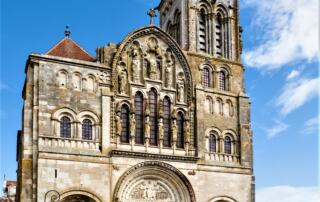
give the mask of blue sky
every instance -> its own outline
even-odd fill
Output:
[[[241,23],[244,29],[243,38],[244,49],[243,60],[246,67],[245,81],[247,93],[251,98],[252,106],[251,117],[254,136],[254,154],[257,191],[257,202],[271,201],[276,202],[283,195],[291,196],[290,201],[300,202],[299,195],[308,195],[312,201],[315,194],[315,187],[318,182],[318,106],[319,84],[317,59],[319,58],[318,22],[319,8],[317,0],[241,0]],[[1,127],[1,163],[0,178],[5,174],[10,179],[15,179],[16,164],[15,160],[16,146],[16,131],[21,128],[21,119],[22,102],[21,93],[25,76],[24,69],[28,55],[33,52],[38,53],[44,53],[62,38],[65,25],[70,25],[72,33],[70,37],[95,56],[95,48],[105,45],[110,42],[119,43],[130,31],[149,24],[149,19],[145,12],[150,8],[157,5],[158,0],[115,0],[111,1],[99,0],[86,1],[82,0],[57,0],[53,1],[33,0],[2,0],[1,5],[1,78],[0,83],[1,105],[0,113]],[[280,200],[289,202],[289,197]]]

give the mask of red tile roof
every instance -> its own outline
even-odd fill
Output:
[[[96,59],[88,53],[75,42],[71,39],[67,37],[66,37],[63,39],[52,48],[46,53],[47,55],[63,57],[68,58],[81,60],[94,62]]]

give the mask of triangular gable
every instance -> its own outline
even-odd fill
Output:
[[[46,55],[48,55],[62,57],[68,58],[81,60],[94,62],[96,59],[88,53],[75,42],[69,38],[67,37],[66,37],[63,39],[47,52]]]

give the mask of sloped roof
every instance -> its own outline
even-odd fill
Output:
[[[93,62],[97,60],[87,52],[75,42],[71,39],[67,37],[64,37],[64,38],[48,51],[46,54],[47,55],[62,57],[68,58],[81,60]]]

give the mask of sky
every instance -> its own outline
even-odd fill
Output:
[[[256,178],[256,184],[257,202],[315,202],[320,196],[317,186],[319,181],[319,158],[318,154],[319,136],[319,78],[318,74],[319,66],[319,0],[240,0],[241,24],[244,30],[243,35],[243,52],[242,61],[246,69],[245,75],[246,91],[251,100],[251,118],[254,137],[254,171]],[[44,53],[64,37],[64,27],[69,24],[71,31],[71,38],[93,55],[97,47],[104,46],[110,42],[119,43],[129,32],[149,24],[149,19],[146,13],[148,9],[157,5],[158,0],[57,0],[53,1],[35,0],[1,0],[1,25],[0,36],[1,40],[0,97],[0,132],[1,152],[0,181],[5,174],[7,179],[16,179],[16,136],[17,130],[21,129],[21,114],[23,101],[21,95],[25,77],[24,70],[29,53]]]

